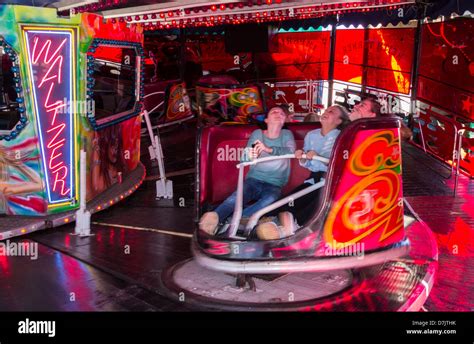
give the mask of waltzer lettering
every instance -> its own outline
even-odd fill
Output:
[[[43,163],[45,171],[49,203],[56,203],[69,200],[74,197],[72,190],[73,157],[74,151],[73,147],[74,141],[72,126],[73,122],[72,118],[73,108],[67,105],[74,101],[71,90],[73,84],[71,47],[72,43],[72,34],[70,30],[43,30],[28,27],[25,31],[29,55],[30,70],[33,84],[37,119],[39,128]]]

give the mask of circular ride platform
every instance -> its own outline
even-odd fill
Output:
[[[411,244],[409,255],[374,266],[350,270],[338,270],[318,272],[303,272],[283,274],[265,274],[239,275],[211,270],[198,265],[195,260],[190,259],[176,264],[163,272],[162,280],[170,297],[200,310],[256,311],[419,311],[426,300],[433,285],[437,266],[438,253],[436,241],[430,229],[410,210],[415,220],[405,229]]]
[[[211,299],[215,302],[223,303],[222,306],[230,306],[230,309],[235,309],[236,304],[248,308],[256,307],[261,308],[292,307],[296,304],[302,304],[339,293],[351,287],[358,278],[349,270],[340,270],[328,272],[312,273],[295,273],[279,275],[270,274],[258,275],[229,274],[211,270],[204,268],[197,264],[195,260],[190,259],[174,266],[166,273],[172,277],[172,283],[168,286],[185,291],[184,296],[189,292],[193,298],[198,299],[206,303]]]

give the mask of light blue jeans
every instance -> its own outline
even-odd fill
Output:
[[[281,194],[281,187],[252,178],[248,178],[244,180],[243,189],[243,210],[242,217],[249,217],[256,212],[278,200]],[[219,216],[219,221],[222,223],[229,216],[233,213],[237,196],[237,192],[236,191],[214,210]],[[252,201],[256,201],[251,206],[244,207]]]

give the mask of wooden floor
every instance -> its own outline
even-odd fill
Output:
[[[403,150],[404,171],[403,169],[404,192],[405,196],[416,212],[427,224],[433,232],[437,240],[439,251],[439,266],[435,285],[425,306],[428,311],[474,311],[474,248],[474,181],[460,174],[456,197],[454,197],[454,177],[446,178],[449,173],[447,169],[431,158],[426,157],[422,151],[412,146],[405,146]]]

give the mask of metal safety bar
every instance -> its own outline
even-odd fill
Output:
[[[446,123],[452,126],[455,133],[453,140],[452,159],[453,163],[451,165],[451,174],[449,178],[453,175],[454,171],[454,162],[456,159],[456,154],[459,154],[458,147],[458,139],[459,135],[457,134],[460,129],[455,123],[451,121],[447,118],[437,114],[431,111],[427,116],[442,120],[442,123]],[[420,122],[420,116],[414,119],[418,124],[422,143],[422,147],[425,153],[433,155],[440,159],[444,160],[442,157],[437,155],[430,151],[427,151],[426,146],[423,130],[422,126]]]
[[[306,188],[290,195],[258,211],[251,216],[246,226],[245,231],[248,235],[250,232],[258,222],[259,219],[265,214],[284,205],[293,200],[297,199],[314,191],[321,188],[325,185],[325,179],[322,179],[321,181]]]
[[[461,154],[462,144],[462,140],[465,130],[466,129],[459,129],[457,132],[457,147],[455,159],[456,163],[455,176],[455,180],[454,191],[453,196],[456,197],[459,176],[460,166]],[[454,164],[454,158],[453,160],[453,166]]]
[[[258,159],[254,159],[250,161],[237,164],[236,166],[239,170],[236,200],[233,214],[230,225],[226,233],[226,237],[232,238],[235,237],[239,226],[242,215],[243,207],[243,194],[244,172],[245,167],[257,164],[263,162],[285,159],[290,159],[295,158],[295,154],[284,154],[286,155],[272,156],[266,157]],[[329,159],[322,157],[318,156],[314,156],[311,160],[318,160],[326,164],[329,164]],[[304,153],[302,159],[306,159],[306,155]],[[285,203],[287,202],[283,202],[275,208]],[[300,197],[307,193],[302,193]],[[305,190],[301,190],[304,192]],[[273,209],[267,210],[269,211]],[[279,203],[280,201],[276,202]]]

